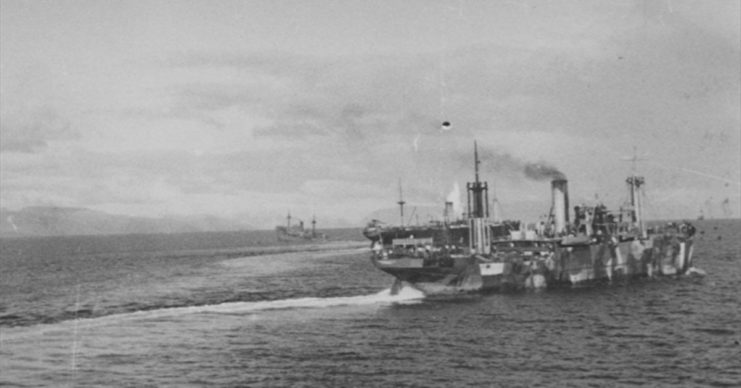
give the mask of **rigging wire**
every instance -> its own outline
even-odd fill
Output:
[[[597,145],[603,152],[611,154],[622,160],[632,161],[634,164],[631,168],[635,169],[635,161],[642,161],[648,164],[668,170],[674,170],[681,171],[712,179],[741,187],[741,181],[735,181],[731,179],[683,167],[667,165],[649,160],[644,158],[638,158],[635,156],[628,158],[623,157],[607,147]]]

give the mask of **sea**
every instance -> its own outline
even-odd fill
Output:
[[[408,286],[395,296],[389,292],[394,279],[371,265],[368,244],[356,229],[333,235],[325,243],[280,244],[271,232],[196,233],[179,235],[152,235],[12,238],[0,240],[0,387],[590,387],[633,386],[670,387],[741,387],[741,220],[705,220],[696,222],[695,275],[571,288],[503,293],[427,296]]]

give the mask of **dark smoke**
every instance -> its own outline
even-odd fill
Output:
[[[561,172],[555,167],[544,161],[536,162],[529,162],[525,161],[506,153],[501,153],[479,144],[478,151],[482,169],[487,169],[502,173],[508,173],[525,176],[528,179],[539,181],[561,179],[566,179],[565,174]],[[473,168],[473,148],[469,150],[461,150],[457,151],[455,157],[459,165],[466,170]]]
[[[555,167],[542,162],[537,163],[528,163],[524,168],[524,173],[526,177],[535,180],[561,180],[566,179],[565,175],[561,172]]]

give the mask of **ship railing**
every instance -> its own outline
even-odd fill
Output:
[[[401,238],[397,239],[393,239],[391,244],[390,255],[392,257],[403,257],[407,256],[418,257],[429,257],[432,249],[433,239],[431,238]]]
[[[696,232],[696,228],[690,223],[685,221],[680,223],[674,222],[669,222],[664,225],[662,225],[655,227],[649,228],[653,233],[657,234],[661,234],[665,236],[673,236],[683,240],[688,239],[694,236]]]
[[[403,238],[399,239],[392,239],[392,247],[406,247],[404,248],[413,247],[417,247],[432,246],[433,242],[433,238]]]

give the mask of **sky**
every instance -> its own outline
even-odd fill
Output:
[[[306,220],[315,214],[320,226],[359,226],[378,209],[395,207],[400,181],[408,208],[441,208],[451,191],[473,179],[473,145],[476,140],[481,160],[481,178],[489,182],[491,197],[496,197],[506,218],[527,219],[549,211],[549,181],[526,176],[525,167],[535,164],[557,169],[568,177],[571,203],[600,201],[615,209],[626,199],[625,178],[634,171],[646,177],[646,215],[653,218],[741,216],[741,2],[728,0],[576,1],[157,1],[4,1],[0,2],[0,206],[13,210],[31,206],[83,207],[115,214],[153,217],[207,215],[245,220],[259,228],[270,228],[289,212]]]

